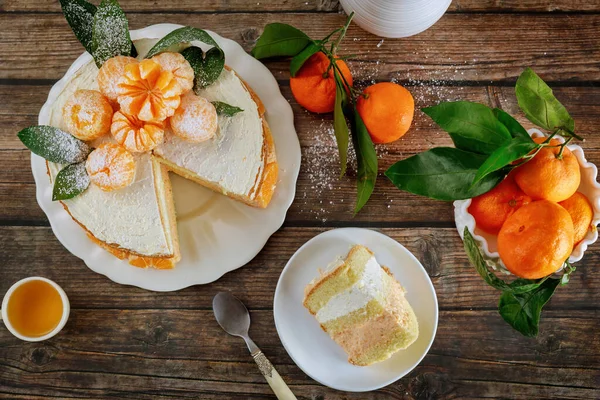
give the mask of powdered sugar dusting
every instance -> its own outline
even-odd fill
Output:
[[[77,163],[85,160],[91,149],[86,143],[57,128],[49,126],[38,126],[27,129],[27,145],[35,153],[50,161],[63,164],[68,164]]]

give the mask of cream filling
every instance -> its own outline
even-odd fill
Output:
[[[169,224],[162,224],[156,193],[150,153],[136,155],[136,175],[134,183],[126,188],[109,192],[104,192],[93,184],[85,191],[77,197],[64,201],[71,215],[82,224],[98,239],[142,255],[153,256],[161,255],[168,256],[173,254],[170,229]],[[67,130],[61,114],[64,104],[77,89],[98,89],[97,80],[98,69],[92,61],[77,71],[57,98],[50,111],[50,125]],[[54,163],[48,163],[52,182],[62,166]],[[111,140],[110,135],[100,140]]]
[[[364,307],[371,301],[376,299],[379,300],[383,298],[384,293],[384,271],[374,257],[371,257],[365,265],[362,276],[354,285],[332,297],[316,314],[316,318],[320,324],[342,317]]]
[[[229,193],[245,196],[250,195],[264,169],[263,152],[263,134],[262,121],[256,104],[240,80],[233,71],[223,70],[218,80],[198,94],[210,101],[221,101],[234,106],[244,109],[233,117],[218,116],[218,132],[213,138],[201,143],[192,143],[184,140],[170,133],[166,135],[165,143],[157,147],[154,152],[169,161],[196,174],[205,180],[219,185],[225,194]],[[256,196],[254,191],[252,197]]]

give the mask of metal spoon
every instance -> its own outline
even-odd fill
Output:
[[[242,302],[228,292],[220,292],[213,298],[213,312],[218,323],[228,334],[240,337],[244,339],[249,350],[260,370],[278,399],[283,400],[297,400],[294,395],[270,362],[248,335],[250,324],[250,316],[248,310]]]

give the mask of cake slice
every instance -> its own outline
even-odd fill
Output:
[[[413,310],[405,297],[404,289],[387,268],[380,266],[372,252],[362,245],[355,245],[350,251],[345,259],[333,263],[330,268],[309,284],[305,289],[304,306],[314,315],[324,331],[328,333],[335,342],[343,348],[348,355],[348,361],[354,365],[365,366],[387,359],[398,351],[411,345],[418,338],[418,323]]]

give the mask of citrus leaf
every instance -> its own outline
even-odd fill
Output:
[[[494,151],[485,161],[478,170],[475,176],[472,184],[475,185],[491,173],[501,169],[509,165],[513,162],[522,158],[541,145],[530,140],[518,137],[503,145]]]
[[[146,58],[150,58],[162,52],[169,50],[170,47],[181,43],[190,43],[194,41],[198,41],[212,46],[218,49],[222,53],[221,49],[215,40],[205,31],[194,27],[186,26],[175,30],[165,36],[153,46],[145,57]]]
[[[362,119],[355,106],[352,107],[352,136],[357,159],[357,198],[354,213],[357,214],[368,201],[374,189],[378,171],[378,161],[373,142]]]
[[[312,42],[307,46],[299,53],[293,57],[290,63],[290,73],[292,77],[295,77],[297,73],[308,59],[318,52],[322,49],[322,44],[319,42]]]
[[[62,164],[71,164],[80,162],[85,160],[92,149],[84,142],[57,128],[49,126],[33,126],[21,130],[17,135],[23,144],[34,153],[51,162]]]
[[[210,49],[205,53],[198,47],[193,46],[185,49],[181,53],[190,64],[195,73],[194,84],[194,92],[198,95],[199,90],[203,89],[216,81],[223,70],[225,63],[224,53],[219,49],[214,47]]]
[[[265,26],[263,33],[259,38],[254,48],[252,49],[251,54],[257,59],[280,56],[294,56],[298,54],[311,43],[311,39],[303,32],[296,28],[290,25],[279,23],[272,23]]]
[[[231,117],[240,112],[243,112],[244,110],[236,106],[233,106],[223,102],[217,101],[213,101],[212,104],[214,105],[218,115],[224,115],[230,117]]]
[[[526,68],[519,77],[516,83],[515,90],[519,106],[529,120],[538,126],[551,131],[558,129],[565,131],[569,135],[577,137],[574,133],[575,128],[574,121],[565,108],[554,96],[551,88],[530,68]]]
[[[457,101],[455,102],[444,102],[432,107],[424,108],[421,110],[429,116],[443,129],[448,132],[457,148],[475,153],[490,154],[499,147],[510,140],[511,136],[508,130],[495,116],[491,109],[483,104],[464,101]]]
[[[343,109],[343,104],[347,102],[347,96],[346,92],[343,88],[343,86],[339,81],[339,77],[336,70],[335,77],[336,75],[336,93],[334,109],[334,129],[340,160],[340,177],[346,174],[349,139],[349,132]]]
[[[88,53],[93,54],[93,35],[94,15],[97,9],[96,6],[84,0],[60,0],[61,7],[64,15],[73,32]]]
[[[99,69],[108,59],[119,55],[130,56],[132,52],[133,45],[130,36],[127,19],[117,0],[102,0],[94,16],[94,20],[92,40],[92,55]]]
[[[64,168],[56,175],[53,190],[53,194],[52,201],[69,199],[78,195],[88,188],[90,183],[90,179],[85,168],[85,162],[80,162],[80,163],[69,165]]]
[[[517,293],[509,291],[503,292],[499,299],[498,310],[503,319],[515,329],[525,336],[530,337],[537,336],[539,329],[539,323],[543,306],[547,303],[554,293],[562,279],[548,278],[535,289],[521,293]]]
[[[513,138],[517,138],[518,137],[533,142],[533,140],[524,127],[515,119],[509,114],[502,110],[498,108],[494,108],[492,111],[498,120],[505,126],[506,126],[510,133]]]
[[[475,185],[471,185],[478,170],[485,161],[487,156],[454,148],[444,147],[437,147],[397,162],[384,173],[399,189],[438,200],[451,201],[471,198],[487,192],[497,185],[505,176],[505,171],[497,171],[488,175]]]

